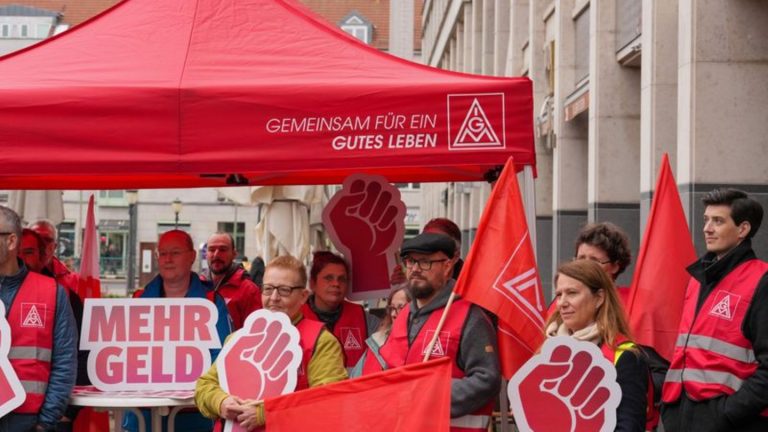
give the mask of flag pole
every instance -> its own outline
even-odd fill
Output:
[[[424,356],[422,362],[426,362],[428,360],[436,342],[446,319],[448,313],[456,295],[455,291],[452,291],[444,309],[439,322],[427,348]]]

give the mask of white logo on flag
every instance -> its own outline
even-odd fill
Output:
[[[500,141],[493,129],[479,101],[475,97],[468,111],[457,136],[453,144],[454,147],[461,147],[466,146],[501,147]]]
[[[718,291],[715,298],[717,302],[709,312],[709,314],[723,319],[732,320],[735,314],[736,308],[740,300],[740,296],[724,291]]]
[[[537,269],[534,267],[517,274],[513,273],[510,267],[515,260],[517,254],[529,239],[529,233],[527,230],[525,234],[519,241],[504,267],[497,277],[493,287],[497,291],[503,295],[513,303],[523,314],[540,327],[544,325],[543,312],[544,312],[541,295],[538,289],[538,276]],[[535,304],[529,300],[531,293],[535,299]],[[535,288],[532,292],[526,292],[530,288]]]
[[[437,357],[442,357],[446,355],[444,344],[448,344],[450,340],[450,333],[441,331],[438,336],[433,347],[430,355]],[[434,335],[434,331],[431,330],[426,332],[425,337],[424,345],[421,353],[426,354],[429,344]]]
[[[346,334],[344,341],[344,350],[358,350],[363,348],[359,340],[360,339],[359,334],[357,328],[342,328],[342,334]],[[357,338],[356,339],[355,334],[357,334]]]
[[[25,306],[29,306],[27,313],[21,325],[23,327],[44,328],[45,326],[41,316],[38,311],[37,304],[22,303],[22,312],[25,308]],[[44,308],[45,308],[45,305],[39,304]]]

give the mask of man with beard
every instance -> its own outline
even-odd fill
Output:
[[[208,263],[208,272],[204,276],[213,283],[215,290],[225,299],[232,321],[233,331],[241,328],[249,313],[262,308],[261,294],[258,286],[250,279],[250,275],[240,266],[233,262],[238,254],[234,244],[234,240],[230,234],[222,232],[217,232],[210,237],[207,242],[206,259]]]
[[[480,308],[458,298],[451,304],[444,323],[429,354],[430,358],[450,357],[453,362],[451,392],[451,432],[487,431],[494,400],[500,389],[500,369],[496,346],[496,336],[490,320]],[[423,233],[404,243],[401,252],[406,269],[406,276],[413,300],[398,316],[393,326],[389,337],[380,350],[381,355],[389,368],[421,362],[436,331],[455,283],[451,277],[456,257],[456,242],[443,234]]]
[[[9,345],[8,358],[26,393],[24,403],[0,419],[0,431],[55,431],[66,409],[69,397],[75,382],[77,343],[76,325],[67,297],[66,289],[51,278],[30,271],[19,257],[22,235],[20,217],[12,210],[0,205],[0,299],[4,304],[11,333],[11,340],[1,341]]]

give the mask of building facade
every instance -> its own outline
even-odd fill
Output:
[[[422,53],[425,64],[468,73],[529,77],[534,83],[534,115],[538,176],[536,181],[537,251],[543,283],[551,288],[552,268],[573,256],[575,235],[586,222],[611,221],[626,229],[636,254],[647,215],[662,155],[668,152],[697,250],[703,252],[701,195],[719,185],[745,189],[768,208],[768,167],[761,156],[768,148],[768,84],[768,3],[761,1],[726,2],[709,0],[428,0],[424,4]],[[487,194],[487,186],[433,186],[435,198],[425,200],[424,214],[457,215],[463,229],[471,233],[476,221],[464,206]],[[759,256],[768,257],[768,234],[764,228],[753,241]],[[618,283],[629,284],[632,267]]]

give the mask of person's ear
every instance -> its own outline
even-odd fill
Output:
[[[750,222],[746,221],[743,221],[740,225],[739,223],[738,230],[739,230],[738,235],[739,239],[744,240],[742,239],[748,238],[747,237],[751,231],[751,226]]]

